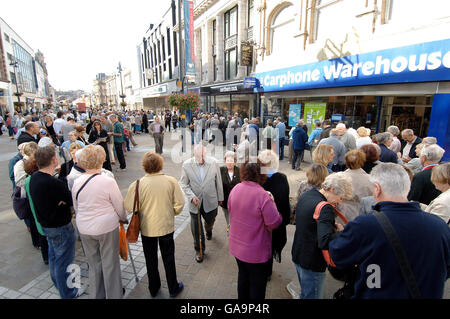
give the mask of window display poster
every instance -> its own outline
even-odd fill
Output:
[[[288,125],[290,126],[294,126],[300,121],[301,117],[301,104],[290,104],[289,109],[289,120]]]
[[[306,124],[309,130],[310,131],[314,129],[315,128],[315,124],[313,124],[317,121],[322,121],[325,119],[326,109],[326,105],[328,105],[324,102],[309,102],[305,103],[305,111],[304,109]]]

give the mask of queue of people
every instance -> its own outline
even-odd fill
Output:
[[[24,223],[30,228],[33,245],[41,250],[44,263],[48,263],[52,280],[62,298],[77,298],[83,294],[85,288],[70,288],[65,284],[68,274],[65,268],[74,261],[76,235],[78,231],[89,265],[89,297],[96,299],[123,297],[119,254],[119,225],[128,223],[128,213],[134,212],[135,197],[139,198],[140,229],[149,281],[148,288],[152,297],[156,297],[161,289],[157,252],[160,247],[170,297],[178,297],[185,285],[177,277],[175,258],[174,219],[186,205],[189,210],[195,262],[201,263],[207,258],[206,245],[213,237],[214,228],[220,206],[224,216],[230,255],[237,261],[238,299],[263,299],[274,268],[274,260],[279,263],[287,242],[287,227],[294,216],[295,232],[291,249],[292,262],[297,274],[300,298],[323,299],[326,270],[359,273],[345,278],[348,295],[354,298],[407,298],[418,297],[408,289],[414,283],[423,298],[442,298],[444,284],[448,277],[450,236],[450,163],[441,163],[444,151],[433,137],[419,138],[409,129],[401,131],[392,125],[387,131],[372,136],[367,128],[352,129],[347,123],[339,123],[334,127],[327,120],[317,124],[310,137],[303,120],[298,122],[290,134],[292,151],[291,168],[299,171],[305,150],[313,146],[312,163],[306,170],[307,180],[298,183],[296,203],[292,208],[289,197],[290,187],[287,176],[279,171],[287,141],[285,124],[279,118],[262,128],[259,119],[242,119],[239,114],[225,118],[219,115],[195,113],[191,124],[198,136],[193,135],[193,157],[182,162],[180,181],[162,173],[164,165],[163,152],[164,132],[172,126],[173,114],[165,114],[163,124],[159,115],[152,114],[152,123],[141,131],[153,135],[156,152],[147,152],[142,159],[143,177],[130,185],[124,200],[112,171],[112,164],[117,159],[121,172],[126,170],[125,154],[127,147],[124,123],[133,115],[121,113],[109,114],[98,111],[91,116],[89,130],[78,126],[71,116],[57,115],[54,121],[45,115],[45,134],[41,134],[41,126],[33,121],[27,122],[18,139],[19,154],[11,160],[13,188],[23,197],[28,197],[30,208]],[[391,225],[403,245],[413,272],[413,283],[402,277],[402,265],[397,264],[395,251],[385,249],[390,245],[389,237],[382,236],[386,225]],[[226,150],[222,164],[207,153],[207,144],[220,142],[221,130]],[[375,264],[388,273],[374,290],[369,284],[370,266]],[[135,116],[133,131],[138,129],[142,123]],[[338,221],[336,213],[341,212],[344,220]]]

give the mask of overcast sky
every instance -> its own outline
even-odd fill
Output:
[[[103,73],[110,74],[116,71],[120,60],[123,68],[131,68],[133,72],[133,83],[137,81],[137,55],[136,47],[141,41],[150,24],[155,24],[159,23],[164,12],[169,9],[172,0],[18,0],[2,1],[0,15],[5,21],[35,52],[39,49],[44,55],[49,75],[50,84],[57,90],[74,90],[81,89],[91,93],[93,81],[97,73]]]

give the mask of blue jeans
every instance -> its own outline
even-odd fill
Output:
[[[76,243],[74,227],[71,222],[68,224],[58,228],[47,228],[43,227],[43,230],[47,237],[48,243],[48,254],[50,274],[52,280],[55,286],[58,290],[62,299],[71,299],[75,297],[78,291],[78,288],[69,288],[67,284],[67,279],[70,274],[67,270],[68,266],[73,263],[75,254],[75,241]]]
[[[298,276],[299,281],[301,288],[300,299],[323,299],[324,289],[325,272],[315,272],[303,268],[297,264],[295,264]]]

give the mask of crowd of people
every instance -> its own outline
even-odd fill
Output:
[[[136,111],[114,112],[94,109],[88,117],[72,112],[44,112],[39,115],[20,117],[22,127],[15,127],[12,120],[16,115],[8,115],[10,136],[16,140],[19,152],[9,163],[15,201],[26,199],[29,204],[22,216],[30,232],[33,245],[41,250],[44,263],[49,265],[51,277],[62,298],[78,298],[86,288],[67,288],[67,268],[74,260],[76,237],[80,239],[89,264],[89,298],[121,298],[123,294],[120,269],[119,244],[119,225],[128,223],[127,213],[136,212],[135,201],[138,197],[140,229],[149,280],[149,293],[155,298],[161,287],[158,265],[158,245],[161,251],[170,297],[176,297],[183,289],[183,283],[178,281],[175,262],[174,218],[188,205],[195,261],[201,264],[206,257],[206,241],[212,240],[215,221],[220,209],[224,216],[230,255],[235,258],[238,270],[238,299],[263,299],[274,268],[274,260],[279,264],[287,241],[287,226],[294,223],[295,231],[291,253],[300,286],[300,298],[323,298],[326,269],[337,279],[337,273],[345,273],[344,286],[334,297],[377,298],[410,298],[419,296],[425,298],[442,298],[445,281],[450,277],[450,163],[441,163],[444,153],[435,137],[418,138],[411,129],[400,130],[395,125],[376,135],[366,127],[354,129],[348,123],[316,122],[312,130],[301,120],[289,130],[281,118],[266,121],[265,126],[257,116],[249,120],[244,114],[227,115],[194,112],[189,122],[185,115],[170,111],[159,113]],[[164,165],[163,152],[165,132],[185,128],[192,133],[193,156],[182,163],[180,181],[162,173]],[[111,167],[118,163],[115,172],[126,172],[126,153],[135,142],[133,135],[147,133],[154,138],[155,152],[147,152],[142,159],[143,177],[130,185],[123,199]],[[301,171],[306,149],[311,152],[312,163],[306,169],[306,180],[296,182],[296,198],[290,198],[290,186],[286,174],[280,172],[280,162],[284,160],[285,147],[289,148],[288,162],[293,170]],[[402,274],[405,261],[397,263],[397,251],[390,248],[392,233],[398,237],[413,275],[405,279]],[[207,153],[208,144],[225,147],[223,159],[215,158]],[[390,236],[385,235],[386,217],[391,229]],[[338,221],[338,212],[342,214],[344,220]]]

